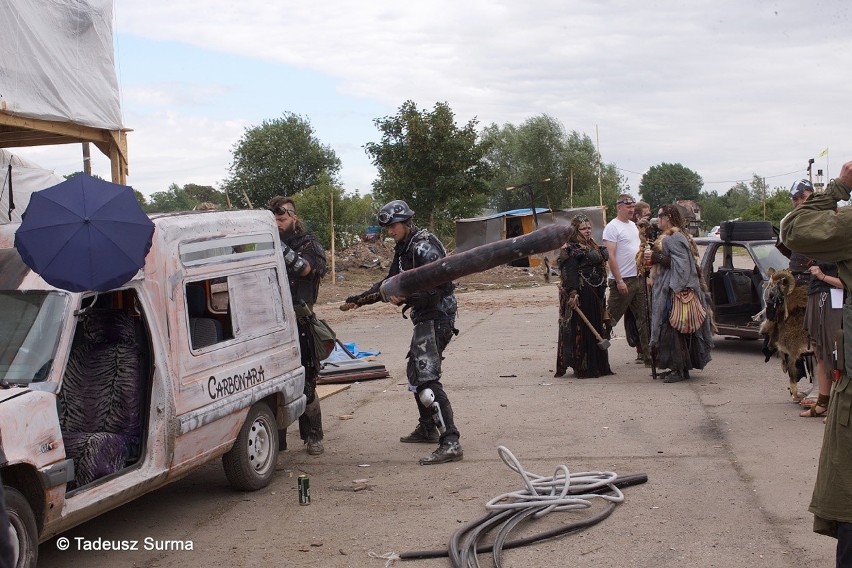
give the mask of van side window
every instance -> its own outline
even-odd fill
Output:
[[[187,316],[192,349],[196,350],[234,339],[239,340],[258,336],[281,328],[284,322],[283,300],[277,270],[270,268],[264,268],[211,279],[187,283],[185,288]]]
[[[281,327],[284,322],[284,315],[282,295],[277,271],[273,268],[262,269],[233,275],[228,278],[232,309],[234,313],[235,333],[237,337],[248,336],[258,336],[272,331]]]
[[[228,298],[220,293],[216,293],[216,301],[214,306],[214,287],[221,287],[221,283],[213,280],[200,281],[187,283],[185,289],[186,299],[185,303],[188,317],[191,346],[193,350],[201,349],[233,338],[230,310]]]

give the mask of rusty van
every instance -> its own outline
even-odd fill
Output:
[[[108,292],[72,293],[50,286],[24,264],[13,244],[16,224],[0,225],[0,470],[19,567],[35,566],[40,542],[177,479],[221,456],[228,483],[242,491],[266,487],[274,473],[279,447],[279,432],[295,421],[305,408],[304,370],[301,365],[295,322],[276,224],[267,211],[210,211],[152,216],[156,231],[144,267],[128,283]]]

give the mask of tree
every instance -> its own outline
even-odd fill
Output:
[[[167,191],[153,193],[147,203],[143,203],[143,209],[149,213],[184,211],[192,210],[201,203],[212,203],[218,208],[228,208],[226,194],[210,186],[202,186],[195,184],[188,184],[182,187],[172,183]]]
[[[701,200],[702,222],[706,229],[731,219],[764,220],[764,199],[766,203],[766,219],[772,221],[777,226],[778,222],[790,209],[789,196],[784,188],[778,187],[771,190],[766,187],[764,178],[754,173],[752,179],[748,185],[741,181],[732,186],[725,194],[720,195],[715,191],[707,194],[703,194]]]
[[[543,114],[529,119],[519,126],[506,124],[502,127],[493,124],[484,130],[483,139],[491,145],[487,157],[495,172],[490,192],[489,205],[500,210],[531,207],[528,191],[506,190],[507,187],[531,183],[536,207],[555,208],[589,206],[614,203],[623,185],[623,179],[612,164],[601,164],[601,191],[598,186],[597,171],[597,151],[589,136],[573,131],[569,133],[558,120]]]
[[[147,211],[147,208],[148,204],[146,199],[144,195],[139,191],[134,189],[134,194],[136,199],[139,204],[143,209],[143,210]]]
[[[333,184],[328,174],[321,174],[320,183],[305,189],[298,195],[294,199],[299,216],[328,251],[331,241],[331,226],[332,220],[335,232],[335,247],[344,248],[358,241],[365,232],[368,225],[374,225],[376,206],[372,195],[362,196],[345,194],[343,189]],[[333,221],[331,218],[332,201],[333,199]]]
[[[679,164],[660,163],[660,165],[652,166],[642,177],[639,188],[641,198],[655,208],[661,205],[673,203],[678,200],[699,200],[701,190],[703,186],[703,180],[696,172]]]
[[[365,150],[378,170],[378,177],[373,183],[373,194],[379,200],[384,202],[394,199],[403,199],[417,212],[417,216],[433,230],[444,236],[453,233],[452,221],[456,218],[470,216],[480,211],[485,202],[487,191],[486,182],[491,174],[491,168],[483,158],[489,147],[480,141],[476,129],[477,122],[475,118],[460,128],[456,126],[453,112],[446,103],[437,103],[431,112],[419,110],[413,101],[405,101],[395,116],[377,119],[373,121],[382,134],[381,142],[365,144]]]
[[[225,183],[225,189],[234,201],[244,206],[263,207],[274,195],[294,196],[306,188],[318,184],[322,173],[327,172],[331,180],[335,181],[341,167],[341,162],[333,150],[319,141],[307,119],[291,113],[284,113],[282,118],[264,121],[260,126],[247,128],[242,138],[234,147],[229,179]]]

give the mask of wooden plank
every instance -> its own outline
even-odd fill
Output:
[[[343,384],[321,384],[317,385],[316,390],[318,397],[322,400],[332,395],[347,389],[351,388],[351,383],[347,383]]]

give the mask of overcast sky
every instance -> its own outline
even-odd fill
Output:
[[[362,145],[380,138],[373,119],[394,115],[404,100],[413,99],[422,110],[446,101],[461,124],[475,117],[480,125],[516,123],[544,113],[599,142],[603,161],[620,167],[635,195],[643,172],[660,162],[680,163],[702,175],[706,190],[724,192],[738,180],[750,181],[753,173],[766,177],[770,187],[785,186],[805,175],[809,157],[835,177],[842,162],[852,159],[852,20],[849,0],[706,0],[668,1],[639,0],[415,1],[382,0],[306,2],[255,0],[231,1],[211,0],[115,0],[116,63],[125,125],[129,128],[129,184],[146,194],[189,183],[218,186],[228,175],[232,149],[246,129],[291,111],[308,119],[322,142],[331,147],[342,161],[341,182],[346,191],[369,192],[375,173]],[[61,174],[81,170],[78,145],[58,151],[40,149],[23,155]],[[108,179],[108,160],[93,150],[94,170]]]

